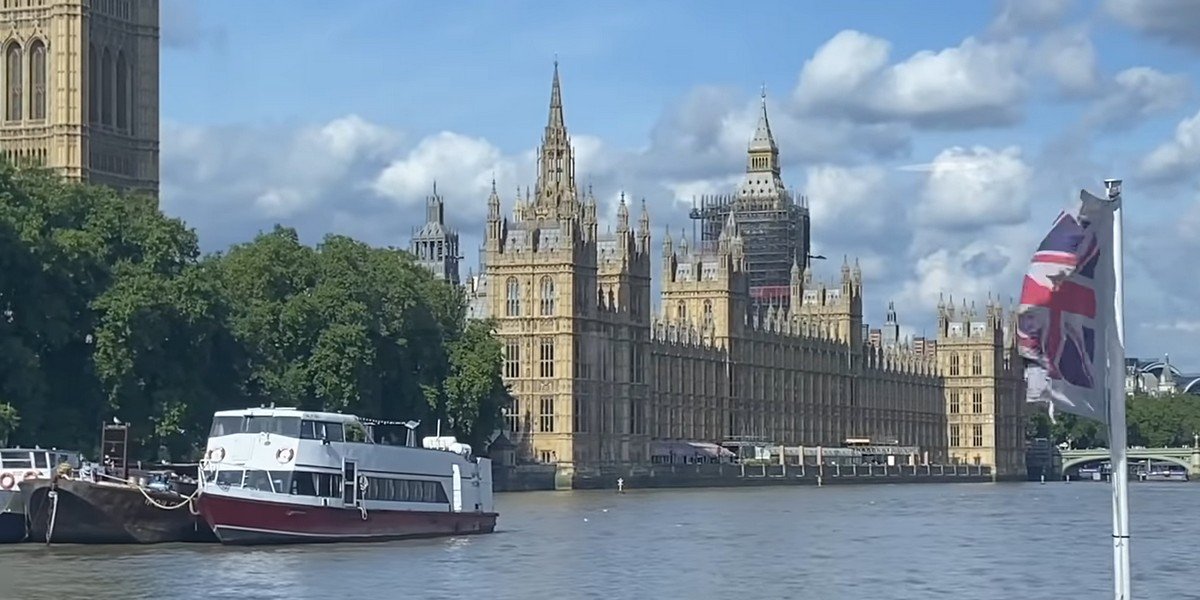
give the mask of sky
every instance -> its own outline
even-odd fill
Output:
[[[894,302],[905,334],[932,334],[939,297],[982,304],[1015,298],[1033,250],[1058,213],[1085,189],[1102,196],[1104,178],[1124,179],[1127,356],[1160,358],[1166,353],[1183,372],[1200,371],[1200,94],[1200,3],[1171,0],[1040,0],[800,3],[691,1],[560,3],[529,1],[438,3],[372,0],[336,3],[314,0],[161,0],[161,206],[196,229],[205,252],[220,251],[280,224],[296,228],[306,243],[318,243],[327,234],[348,235],[375,245],[406,247],[435,179],[450,222],[462,235],[463,273],[475,265],[493,176],[508,212],[518,189],[535,184],[535,151],[547,117],[553,63],[559,62],[567,126],[575,145],[579,180],[601,199],[601,228],[614,219],[620,193],[648,206],[656,245],[667,228],[692,230],[686,213],[696,195],[734,191],[764,89],[787,186],[807,197],[812,215],[813,252],[831,258],[814,266],[818,279],[837,276],[844,256],[863,266],[865,319],[880,324],[888,302]]]

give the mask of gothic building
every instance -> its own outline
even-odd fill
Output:
[[[444,203],[442,197],[437,194],[436,182],[433,187],[432,195],[426,198],[426,221],[421,228],[413,232],[409,249],[419,264],[432,272],[435,276],[456,286],[460,284],[459,275],[459,236],[457,232],[447,227],[445,223]]]
[[[159,177],[159,103],[158,80],[159,45],[159,9],[157,0],[0,0],[0,17],[10,28],[2,42],[4,95],[0,101],[3,118],[0,128],[0,154],[11,163],[46,166],[73,180],[84,180],[125,190],[140,190],[157,196]]]
[[[654,259],[646,203],[619,198],[615,226],[607,233],[599,232],[596,198],[578,187],[573,150],[565,123],[559,74],[555,65],[549,115],[538,152],[538,174],[534,189],[512,199],[512,216],[504,216],[499,190],[491,189],[479,272],[466,279],[471,317],[492,317],[504,349],[503,376],[515,399],[505,412],[509,434],[522,460],[557,464],[562,472],[608,464],[649,462],[652,445],[673,440],[713,442],[751,438],[775,445],[839,446],[852,439],[920,448],[920,460],[993,464],[1001,477],[1024,473],[1019,416],[1023,405],[999,308],[978,319],[972,313],[945,313],[937,339],[919,340],[919,347],[900,338],[894,310],[889,307],[887,325],[873,336],[863,321],[863,277],[855,261],[843,260],[840,277],[828,282],[818,281],[805,257],[793,252],[782,297],[764,304],[753,292],[754,274],[748,236],[736,210],[727,211],[715,240],[665,236]],[[747,182],[781,198],[778,152],[764,107],[748,149]],[[978,411],[952,413],[951,394],[982,393]],[[657,309],[651,307],[651,260],[660,260],[663,280]],[[981,372],[951,371],[951,355],[970,362],[978,352]],[[630,222],[634,203],[639,213],[636,224]]]

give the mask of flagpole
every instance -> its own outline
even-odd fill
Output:
[[[1125,372],[1123,294],[1123,227],[1121,179],[1106,179],[1105,185],[1109,201],[1114,202],[1112,254],[1114,274],[1114,311],[1117,341],[1115,345],[1108,345],[1108,357],[1107,382],[1109,394],[1109,437],[1113,510],[1112,532],[1114,568],[1114,600],[1131,600],[1130,541],[1128,522],[1128,475],[1124,378]]]

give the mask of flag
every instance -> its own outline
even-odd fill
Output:
[[[1023,281],[1017,317],[1017,339],[1019,354],[1027,360],[1025,372],[1027,402],[1047,402],[1052,420],[1056,409],[1106,422],[1108,409],[1108,357],[1116,355],[1111,346],[1117,339],[1114,302],[1115,282],[1113,267],[1113,202],[1100,199],[1082,189],[1079,201],[1060,214],[1034,254]],[[1123,370],[1124,364],[1111,366]]]

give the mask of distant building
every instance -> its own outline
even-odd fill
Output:
[[[599,233],[596,198],[577,188],[573,149],[565,125],[557,66],[552,86],[549,116],[539,149],[537,187],[513,200],[512,217],[503,216],[499,191],[491,190],[479,274],[467,277],[470,316],[494,318],[504,352],[503,377],[514,398],[504,415],[517,460],[557,464],[564,472],[606,464],[649,462],[651,441],[715,442],[754,439],[773,444],[831,447],[862,439],[922,448],[921,460],[991,465],[1000,476],[1024,476],[1023,403],[1008,324],[999,307],[989,304],[982,313],[941,306],[937,339],[921,340],[919,348],[901,340],[893,309],[875,345],[862,319],[863,279],[857,263],[843,261],[840,279],[818,283],[807,263],[807,214],[779,180],[778,153],[764,110],[748,149],[747,177],[735,198],[705,205],[723,213],[715,226],[704,212],[705,232],[697,242],[665,235],[661,248],[663,280],[659,308],[652,309],[650,217],[643,203],[635,228],[630,222],[630,204],[622,196],[612,233]],[[779,284],[778,256],[788,257],[781,290],[755,294],[755,281]],[[766,231],[784,232],[759,254],[750,249]],[[740,198],[755,198],[750,207],[776,206],[744,214]],[[756,268],[755,256],[768,259]]]
[[[4,93],[0,101],[0,153],[12,164],[48,167],[72,180],[108,185],[123,190],[137,190],[157,196],[159,184],[159,1],[151,0],[5,0],[0,7],[0,18],[9,28],[3,43]]]
[[[1200,373],[1185,374],[1171,364],[1169,356],[1164,356],[1163,360],[1146,360],[1130,357],[1126,358],[1126,394],[1140,393],[1154,396],[1161,395],[1183,393],[1200,395]]]
[[[426,222],[413,234],[410,244],[410,251],[416,258],[418,263],[430,271],[437,277],[459,286],[459,236],[457,232],[447,227],[445,223],[444,204],[442,197],[438,193],[435,181],[432,194],[426,198]]]

